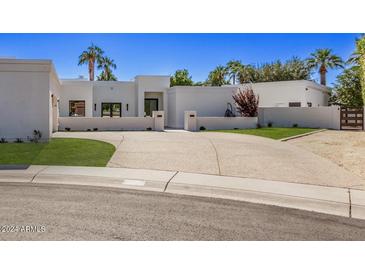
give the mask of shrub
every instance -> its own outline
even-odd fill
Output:
[[[0,141],[0,143],[7,143],[7,140],[5,138],[1,138]]]
[[[98,128],[93,128],[93,131],[98,131]]]
[[[40,130],[34,130],[33,133],[33,138],[28,139],[31,141],[29,142],[38,143],[42,136],[42,134]]]
[[[239,128],[234,128],[234,130],[239,130]]]
[[[91,129],[87,129],[87,131],[91,131]]]
[[[297,128],[298,126],[299,125],[295,123],[294,125],[293,123],[293,128]]]
[[[256,125],[256,129],[257,127],[258,129],[262,127],[261,126],[258,122]]]
[[[273,123],[272,122],[268,122],[268,127],[271,128]]]
[[[13,142],[16,143],[23,143],[23,140],[20,138],[15,138],[17,139]]]
[[[65,131],[70,131],[71,129],[67,127],[66,126]]]
[[[237,111],[244,117],[257,117],[258,115],[259,96],[255,96],[255,95],[251,86],[247,86],[243,88],[241,88],[234,94],[232,96],[235,102]]]
[[[153,128],[150,127],[146,128],[147,131],[151,131],[152,129]]]
[[[203,126],[201,126],[200,129],[202,131],[206,130],[207,129]]]

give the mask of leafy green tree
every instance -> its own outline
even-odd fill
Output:
[[[232,81],[233,86],[234,85],[237,83],[238,75],[240,71],[243,67],[241,61],[237,60],[232,60],[228,62],[226,66],[227,68],[227,72],[229,76],[229,80]]]
[[[358,68],[362,93],[364,103],[365,101],[365,37],[363,34],[361,37],[356,40],[356,50],[352,56],[350,58],[348,62],[353,64]]]
[[[206,80],[207,85],[216,86],[220,86],[224,85],[229,84],[229,81],[226,79],[228,74],[227,68],[223,66],[217,66],[214,70],[209,73],[207,81]]]
[[[117,79],[115,75],[113,75],[112,70],[112,69],[116,69],[117,67],[113,60],[108,57],[104,56],[101,56],[98,60],[98,69],[101,69],[102,71],[100,75],[98,77],[98,81],[116,81]]]
[[[306,62],[296,57],[294,57],[283,63],[279,60],[271,63],[263,63],[265,64],[255,66],[251,65],[246,65],[241,68],[238,74],[238,78],[240,83],[246,83],[265,82],[278,81],[301,80],[306,80],[310,79],[310,70],[307,65]]]
[[[343,68],[343,64],[344,64],[343,60],[338,56],[334,54],[333,54],[331,49],[317,49],[313,54],[312,52],[310,56],[307,60],[308,67],[311,69],[318,69],[318,70],[320,74],[320,81],[321,85],[326,85],[326,74],[328,70],[329,67],[330,69],[337,68]]]
[[[337,75],[337,80],[334,89],[334,94],[331,96],[330,101],[332,104],[336,104],[351,107],[363,107],[363,100],[361,88],[361,84],[360,69],[358,66],[353,66],[353,67],[346,69],[338,76]]]
[[[98,62],[101,58],[104,52],[100,48],[93,44],[86,49],[88,50],[83,51],[79,57],[79,60],[78,65],[88,64],[88,68],[89,78],[90,81],[94,81],[95,67],[95,62]]]
[[[170,86],[192,86],[194,83],[192,79],[192,76],[189,75],[189,71],[186,69],[182,69],[176,71],[172,77],[171,75],[170,82]]]

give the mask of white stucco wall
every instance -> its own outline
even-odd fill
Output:
[[[0,59],[0,138],[6,138],[11,141],[17,138],[27,139],[27,136],[32,137],[34,130],[41,130],[43,139],[48,139],[50,131],[50,73],[52,68],[51,61]]]
[[[300,127],[318,128],[335,129],[340,129],[340,106],[329,106],[325,107],[315,107],[291,108],[287,107],[279,108],[259,108],[259,124],[266,127],[268,123],[272,123],[273,127],[291,127],[296,124]]]
[[[89,81],[71,80],[62,80],[61,83],[60,99],[59,103],[60,111],[60,117],[69,117],[69,101],[76,100],[85,100],[85,117],[92,117],[93,113],[93,83]]]
[[[154,118],[150,117],[122,117],[118,118],[102,117],[60,117],[59,120],[60,130],[65,130],[65,128],[69,128],[73,131],[83,131],[90,130],[92,131],[95,127],[99,130],[114,130],[118,131],[123,130],[145,130],[148,128],[154,129]]]
[[[109,82],[105,82],[95,81],[93,89],[93,117],[101,117],[101,103],[121,103],[122,109],[122,117],[133,117],[137,116],[137,111],[135,97],[135,86],[134,82],[119,82],[113,81]],[[95,109],[95,103],[96,105],[96,112]],[[127,108],[127,103],[128,105],[128,111]]]

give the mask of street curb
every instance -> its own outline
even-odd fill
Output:
[[[327,129],[322,129],[318,130],[310,132],[297,135],[285,138],[279,139],[279,141],[284,142],[290,140],[299,138],[314,134],[325,131],[327,131]]]
[[[93,168],[78,167],[32,166],[28,171],[0,172],[0,182],[19,183],[34,185],[72,185],[139,190],[166,193],[212,198],[226,199],[291,208],[359,219],[365,219],[365,191],[354,189],[272,181],[249,178],[234,177],[192,173],[150,170],[119,168],[97,168],[92,172]]]

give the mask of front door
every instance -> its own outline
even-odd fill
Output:
[[[158,110],[158,99],[152,98],[148,98],[146,99],[145,100],[145,115],[148,116],[152,117],[152,112]]]

